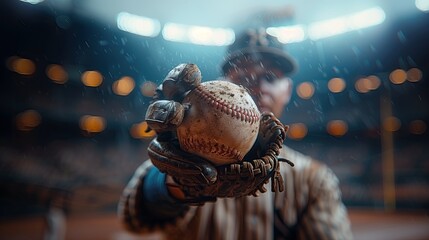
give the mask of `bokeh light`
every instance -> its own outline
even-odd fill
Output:
[[[45,0],[20,0],[20,1],[32,4],[37,4],[42,2]]]
[[[151,138],[155,136],[156,134],[157,133],[153,130],[149,130],[149,128],[147,122],[144,121],[139,123],[133,124],[130,130],[130,133],[133,138],[141,139],[144,138]]]
[[[285,44],[304,41],[306,39],[306,35],[305,28],[303,25],[292,25],[294,26],[274,27],[268,27],[266,30],[267,34],[277,37],[280,42]]]
[[[233,30],[229,28],[214,28],[201,26],[191,25],[187,25],[167,22],[164,25],[162,32],[164,39],[170,41],[182,42],[186,42],[201,45],[212,45],[217,46],[228,45],[234,42],[235,38],[235,34]]]
[[[143,36],[152,37],[156,37],[159,33],[161,29],[161,25],[159,21],[155,19],[142,16],[136,15],[126,12],[120,12],[117,17],[117,25],[119,29],[132,33]]]
[[[428,12],[429,10],[429,1],[427,0],[415,0],[415,4],[418,9],[424,12]]]
[[[336,93],[342,92],[345,89],[346,85],[345,81],[341,78],[333,78],[329,80],[328,84],[328,88],[331,92]]]
[[[16,117],[16,126],[18,130],[25,131],[29,131],[38,126],[41,122],[41,115],[35,110],[27,110],[23,112],[18,114]]]
[[[91,133],[97,133],[101,132],[105,129],[106,125],[106,122],[104,118],[99,116],[87,115],[85,115],[81,117],[80,122],[80,128],[85,131]]]
[[[304,82],[300,84],[299,84],[297,88],[297,92],[298,96],[302,98],[303,99],[309,99],[313,96],[315,89],[313,84],[309,82]]]
[[[116,81],[112,84],[112,89],[114,93],[121,96],[125,96],[131,93],[135,86],[135,82],[134,81],[131,77],[125,76]]]
[[[389,116],[383,120],[383,127],[386,131],[393,132],[394,132],[399,130],[401,126],[401,122],[398,118],[393,116]]]
[[[303,123],[293,123],[295,124],[290,124],[289,127],[287,134],[288,138],[292,139],[297,140],[303,139],[307,134],[308,130],[305,124]]]
[[[407,74],[404,70],[400,69],[395,69],[397,70],[392,71],[389,76],[390,81],[394,84],[400,84],[404,83],[407,79]]]
[[[426,123],[424,121],[420,120],[413,120],[415,121],[411,121],[409,125],[409,131],[413,134],[422,134],[426,131],[427,127]]]
[[[63,84],[68,81],[68,75],[64,68],[62,66],[55,64],[50,64],[52,65],[48,65],[46,69],[46,75],[54,82],[59,84]]]
[[[412,68],[408,70],[406,74],[407,74],[407,80],[410,82],[417,82],[421,80],[422,78],[422,71],[420,69],[416,68]]]
[[[32,60],[18,57],[14,56],[15,57],[10,57],[7,61],[8,69],[22,75],[33,75],[36,69],[35,63]]]
[[[369,83],[368,88],[370,90],[375,90],[379,88],[381,84],[381,82],[380,78],[374,75],[371,75],[365,78],[368,79]]]
[[[355,89],[360,93],[366,93],[370,91],[375,90],[379,88],[381,84],[381,82],[380,78],[374,75],[369,75],[371,76],[364,77],[360,77],[355,83]]]
[[[103,81],[103,76],[97,71],[86,71],[82,74],[82,78],[81,79],[84,85],[90,87],[97,87],[101,85]]]
[[[330,135],[338,137],[346,134],[348,130],[348,126],[346,122],[342,120],[331,120],[333,121],[329,121],[327,125],[327,131]]]
[[[157,85],[153,82],[149,81],[145,81],[142,85],[141,83],[141,87],[140,87],[142,95],[146,97],[153,97],[156,92]]]
[[[366,93],[370,91],[371,83],[371,81],[367,78],[359,78],[355,83],[355,89],[360,93]]]
[[[372,26],[377,25],[381,23],[385,20],[385,13],[383,9],[379,7],[374,7],[369,9],[368,9],[352,14],[329,19],[315,22],[310,24],[308,27],[308,34],[311,40],[316,40],[325,38],[355,30]]]

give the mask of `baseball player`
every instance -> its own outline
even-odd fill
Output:
[[[187,74],[197,72],[194,65],[181,65],[170,72],[159,91],[156,100],[168,99],[158,103],[156,110],[147,115],[149,120],[163,120],[161,125],[153,125],[159,134],[148,149],[152,160],[145,161],[136,171],[123,193],[119,206],[118,213],[126,228],[132,232],[141,233],[161,230],[167,239],[352,239],[350,224],[345,206],[342,202],[337,178],[329,168],[320,162],[283,145],[286,128],[278,119],[291,98],[293,82],[290,77],[296,70],[295,61],[281,49],[283,45],[260,29],[243,32],[229,48],[226,59],[222,66],[225,80],[246,87],[259,109],[263,114],[258,138],[253,148],[246,158],[247,163],[231,166],[213,167],[203,159],[180,151],[174,141],[171,131],[177,112],[172,100],[179,102],[198,79],[198,74]],[[265,189],[264,184],[271,184],[271,191]],[[258,164],[262,158],[262,164]]]

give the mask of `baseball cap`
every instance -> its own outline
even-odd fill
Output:
[[[279,42],[277,38],[266,33],[265,29],[249,29],[238,36],[233,44],[228,47],[226,59],[221,66],[223,73],[227,73],[230,69],[239,65],[241,59],[245,58],[253,60],[270,59],[274,65],[284,72],[284,74],[289,76],[296,72],[297,68],[295,60],[283,50],[283,44]]]

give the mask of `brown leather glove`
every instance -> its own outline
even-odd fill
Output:
[[[187,107],[180,104],[184,96],[201,82],[201,74],[197,66],[193,64],[181,64],[170,72],[158,89],[155,100],[148,108],[145,119],[151,128],[158,132],[158,136],[149,143],[148,152],[150,159],[159,170],[168,174],[174,179],[175,186],[183,191],[184,195],[183,201],[194,204],[202,204],[207,201],[215,201],[217,197],[239,197],[249,195],[257,195],[257,191],[266,192],[264,185],[272,178],[272,191],[284,191],[283,181],[279,171],[280,165],[278,155],[283,142],[286,136],[287,127],[282,124],[272,113],[262,113],[258,137],[252,148],[247,154],[242,162],[220,166],[216,166],[205,159],[181,150],[175,132],[176,127],[181,123]],[[292,166],[291,162],[285,160]]]

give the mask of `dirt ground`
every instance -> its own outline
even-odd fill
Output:
[[[360,209],[349,209],[350,218],[352,223],[352,228],[355,240],[369,240],[373,239],[380,240],[386,239],[391,240],[422,240],[429,239],[429,214],[422,212],[398,212],[388,213],[383,211],[379,211]],[[95,214],[83,214],[68,216],[65,222],[65,228],[62,233],[66,240],[158,240],[163,238],[160,234],[154,234],[145,236],[133,235],[126,232],[122,227],[118,221],[115,214]],[[44,233],[47,225],[43,217],[38,216],[22,218],[4,220],[0,221],[0,239],[16,240],[37,239],[44,239]]]

